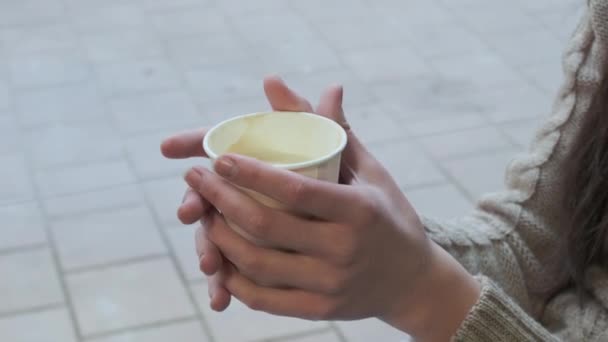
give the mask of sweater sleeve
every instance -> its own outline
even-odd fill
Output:
[[[547,301],[547,294],[565,284],[566,279],[560,279],[556,268],[551,266],[560,241],[559,236],[568,215],[560,206],[563,195],[560,173],[581,123],[600,84],[600,78],[606,71],[608,32],[605,19],[608,15],[607,5],[599,9],[597,3],[607,4],[605,0],[592,0],[588,11],[573,36],[563,58],[564,74],[564,83],[555,102],[551,115],[537,133],[535,140],[528,151],[517,158],[509,166],[505,177],[506,189],[482,198],[471,215],[453,220],[441,221],[423,218],[423,223],[430,237],[450,253],[473,275],[483,275],[483,295],[464,323],[459,334],[462,339],[511,341],[526,340],[544,340],[550,337],[534,320],[539,318]],[[491,331],[482,331],[485,327],[500,327]]]
[[[485,277],[477,277],[481,284],[482,292],[479,300],[463,323],[457,335],[452,339],[457,342],[480,342],[491,341],[495,342],[528,341],[559,341],[559,339],[551,334],[542,326],[511,300],[511,298],[507,295],[489,279]]]

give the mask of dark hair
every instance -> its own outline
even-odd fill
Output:
[[[563,241],[562,260],[565,266],[564,270],[569,278],[577,287],[582,300],[587,292],[584,279],[587,268],[592,265],[600,265],[607,251],[608,231],[608,77],[604,77],[600,89],[595,96],[588,112],[576,137],[569,156],[564,165],[564,203],[566,212],[570,214],[567,229],[562,236]]]

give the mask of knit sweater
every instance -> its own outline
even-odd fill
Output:
[[[507,169],[505,190],[484,196],[478,203],[472,214],[464,218],[442,221],[423,218],[423,222],[430,237],[456,258],[466,269],[477,277],[481,284],[481,297],[468,315],[454,338],[458,341],[608,341],[608,270],[592,266],[586,272],[586,284],[591,289],[592,299],[580,307],[576,289],[568,286],[567,279],[560,279],[554,268],[548,267],[556,250],[568,215],[559,205],[564,188],[559,175],[573,141],[590,106],[591,100],[600,87],[600,77],[608,71],[608,0],[588,0],[588,9],[576,30],[563,57],[565,79],[554,105],[552,113],[537,133],[535,140],[528,151],[512,161]],[[560,289],[557,295],[547,296],[552,290]]]

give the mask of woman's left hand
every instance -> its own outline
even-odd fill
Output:
[[[187,183],[202,195],[217,211],[207,217],[205,224],[207,238],[218,247],[231,264],[224,283],[229,292],[251,308],[275,314],[317,320],[357,319],[377,317],[415,336],[430,340],[437,336],[449,337],[458,327],[477,298],[478,292],[475,281],[455,260],[428,239],[416,213],[389,174],[363,147],[354,150],[352,145],[349,156],[372,167],[374,181],[344,185],[315,180],[292,172],[278,169],[253,159],[235,155],[222,156],[215,164],[216,174],[201,167],[192,168],[185,176]],[[264,206],[236,188],[233,184],[264,194],[314,219],[308,219]],[[226,219],[231,220],[250,235],[274,247],[266,248],[255,245],[228,227]]]

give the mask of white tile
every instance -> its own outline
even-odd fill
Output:
[[[173,66],[163,59],[149,59],[135,61],[117,62],[110,64],[98,65],[96,68],[99,78],[101,87],[105,94],[110,96],[121,95],[126,95],[143,92],[176,89],[180,87],[180,82],[177,74]]]
[[[0,313],[29,309],[63,302],[63,294],[60,286],[59,279],[54,267],[52,257],[49,251],[45,249],[16,253],[0,256],[0,290],[4,298],[0,303]]]
[[[403,342],[410,341],[409,336],[376,319],[369,319],[367,320],[348,322],[343,322],[337,323],[341,331],[349,342],[365,342],[372,341],[395,342]]]
[[[119,32],[112,32],[96,33],[84,35],[82,40],[88,59],[94,63],[103,63],[129,59],[145,59],[161,57],[164,53],[163,47],[159,39],[149,32],[144,30],[123,30]]]
[[[18,91],[15,96],[18,117],[22,126],[30,126],[56,122],[80,122],[85,121],[98,120],[104,116],[105,112],[105,108],[95,85],[91,83],[80,83],[82,84],[23,91]]]
[[[388,141],[406,137],[406,131],[404,128],[406,125],[399,122],[389,115],[386,112],[382,107],[375,103],[367,105],[354,106],[347,114],[347,119],[358,137],[366,144]]]
[[[521,148],[526,148],[530,146],[538,130],[539,130],[545,117],[536,119],[521,121],[511,123],[503,124],[502,127],[503,132],[508,136]]]
[[[315,31],[305,19],[289,10],[278,8],[271,11],[264,11],[256,12],[255,15],[247,14],[238,17],[238,19],[232,19],[230,24],[234,26],[237,33],[243,37],[247,42],[253,45],[258,45],[264,43],[268,43],[270,36],[275,44],[280,44],[292,40],[307,39],[316,35]]]
[[[77,48],[78,42],[77,37],[67,24],[53,24],[52,25],[13,27],[0,30],[0,45],[1,43],[9,56],[22,55],[60,49],[73,49]]]
[[[307,336],[282,339],[279,341],[286,342],[339,342],[341,341],[338,337],[335,332],[326,332],[324,333],[307,335]]]
[[[91,5],[90,1],[76,0],[70,0],[69,12],[74,21],[74,26],[77,31],[85,33],[102,32],[118,32],[129,29],[143,29],[141,30],[151,29],[151,25],[147,22],[145,14],[136,4],[124,3],[112,3],[101,6],[95,6],[94,11]]]
[[[94,163],[81,166],[68,167],[61,169],[43,170],[37,171],[35,175],[37,184],[42,196],[49,197],[73,194],[106,188],[114,186],[131,184],[135,182],[135,178],[130,169],[128,163],[122,160],[101,163]]]
[[[0,165],[3,165],[0,169],[0,192],[0,205],[8,203],[27,201],[34,198],[34,190],[26,165],[24,156],[21,154],[14,154],[10,155],[0,155]]]
[[[182,271],[188,280],[202,280],[204,276],[199,267],[199,260],[196,252],[195,243],[195,231],[197,224],[191,227],[177,226],[167,230],[167,234],[171,243],[173,249],[178,259]]]
[[[84,193],[43,199],[43,203],[47,214],[51,217],[67,217],[83,213],[94,211],[100,211],[117,208],[131,207],[145,203],[143,196],[136,185],[128,185],[124,186],[119,186],[97,191],[93,191]]]
[[[47,52],[16,57],[11,58],[9,67],[12,84],[19,88],[27,88],[34,87],[51,86],[82,82],[91,76],[90,69],[86,62],[79,53],[72,50],[61,50],[59,51]]]
[[[441,159],[450,159],[465,155],[469,155],[481,152],[502,149],[512,146],[511,144],[501,133],[498,129],[492,126],[483,127],[465,130],[433,136],[424,137],[419,141],[424,145],[431,155]]]
[[[132,1],[140,5],[144,10],[151,11],[167,10],[176,9],[180,9],[194,7],[199,6],[203,3],[208,3],[213,1],[207,0],[174,0],[170,1],[164,0],[136,0]]]
[[[433,67],[446,82],[459,82],[461,87],[470,88],[475,90],[484,89],[508,85],[517,86],[527,82],[519,74],[516,69],[510,66],[497,55],[488,53],[473,53],[464,55],[444,57],[430,60],[430,62]]]
[[[35,342],[48,341],[77,342],[75,335],[74,328],[66,309],[56,309],[54,310],[44,311],[15,316],[11,316],[0,319],[0,336],[4,341],[17,342]]]
[[[531,85],[514,88],[503,87],[499,90],[493,89],[486,91],[482,91],[473,95],[476,103],[480,105],[480,110],[490,118],[494,122],[500,123],[518,120],[535,118],[547,116],[550,112],[552,107],[553,97]]]
[[[65,20],[62,3],[57,0],[39,1],[41,0],[23,0],[16,2],[5,2],[1,5],[0,12],[0,26],[4,27],[31,26],[55,24]]]
[[[122,143],[114,128],[106,120],[81,123],[56,123],[29,129],[24,132],[31,156],[33,167],[38,168],[46,168],[57,167],[65,165],[82,164],[120,158],[123,152]]]
[[[109,264],[148,256],[164,254],[167,252],[160,235],[149,211],[144,207],[133,207],[108,211],[99,213],[93,213],[55,220],[51,224],[62,266],[64,270],[80,269],[92,266]]]
[[[526,77],[550,96],[555,96],[558,90],[564,82],[564,73],[561,60],[555,60],[549,61],[520,68],[521,71]]]
[[[184,73],[188,85],[193,92],[195,97],[202,103],[235,101],[253,97],[263,97],[263,78],[266,74],[255,66],[239,64],[233,65],[226,65],[211,67],[200,68],[189,70]]]
[[[137,330],[101,338],[88,339],[91,342],[165,342],[169,341],[190,342],[208,342],[210,340],[204,332],[199,321],[189,321],[188,322],[180,323],[164,326],[154,327],[143,330]]]
[[[340,52],[347,53],[354,50],[373,50],[380,47],[401,46],[405,46],[407,36],[400,30],[396,30],[390,22],[383,20],[381,16],[375,16],[371,10],[363,16],[358,16],[356,13],[350,14],[348,20],[335,20],[319,22],[317,24],[318,30],[331,45]]]
[[[9,89],[6,81],[4,78],[0,78],[0,108],[5,109],[3,108],[8,108],[12,100],[10,95],[9,93]]]
[[[547,61],[554,60],[561,60],[562,51],[566,48],[564,45],[553,33],[546,29],[530,31],[525,34],[509,33],[500,35],[490,34],[491,39],[487,39],[488,44],[496,51],[511,65],[519,67],[534,64],[541,64]]]
[[[458,24],[455,20],[454,15],[444,6],[437,1],[419,2],[421,1],[400,1],[396,0],[377,2],[369,5],[381,16],[381,19],[390,22],[396,30],[408,31],[412,33],[432,27],[453,28],[458,28]]]
[[[370,14],[370,7],[365,0],[336,0],[329,2],[322,0],[311,0],[307,1],[295,1],[291,3],[296,12],[301,14],[309,20],[315,23],[324,23],[336,21],[336,18],[344,17],[344,22],[345,21],[352,17],[357,19],[363,17],[367,14]],[[348,9],[349,17],[344,16],[345,9]],[[323,11],[319,11],[319,8],[323,8]]]
[[[409,120],[403,120],[403,126],[410,136],[418,136],[435,135],[460,130],[474,128],[486,125],[487,123],[483,116],[474,112],[468,114],[455,112],[455,113],[446,112],[444,115],[439,115]]]
[[[345,67],[342,67],[331,70],[312,73],[292,73],[283,75],[286,82],[292,88],[299,94],[305,97],[314,106],[318,103],[321,95],[328,87],[337,84],[344,86],[344,103],[347,114],[351,108],[353,109],[357,108],[361,105],[368,104],[374,101],[374,96],[367,85],[356,77],[353,71]]]
[[[369,82],[379,82],[395,80],[411,77],[418,75],[432,74],[431,70],[425,61],[410,49],[397,46],[393,47],[355,50],[349,51],[343,54],[344,61],[362,81]]]
[[[444,166],[452,175],[457,183],[458,182],[468,191],[472,198],[477,199],[482,195],[489,192],[499,191],[504,188],[504,177],[507,166],[514,156],[514,151],[508,149],[503,151],[444,162]]]
[[[522,9],[507,2],[497,3],[498,2],[482,4],[478,6],[459,6],[452,2],[450,6],[452,12],[464,22],[470,28],[479,33],[499,33],[510,32],[523,34],[537,30],[542,29],[542,24],[535,18],[527,13]]]
[[[30,203],[0,207],[0,216],[2,219],[2,225],[0,228],[0,250],[8,248],[14,248],[31,245],[46,243],[46,236],[40,211],[36,204]]]
[[[224,313],[218,313],[211,310],[209,306],[208,291],[205,283],[192,285],[192,290],[197,298],[200,307],[210,327],[212,333],[218,341],[245,342],[281,337],[287,335],[306,332],[327,327],[327,323],[321,322],[314,322],[303,320],[276,316],[251,310],[237,300],[233,300],[230,307]]]
[[[538,11],[534,14],[535,18],[555,33],[558,38],[565,44],[571,37],[580,21],[584,19],[584,12],[587,11],[588,6],[582,5],[579,3],[572,4],[565,10],[562,9]]]
[[[137,133],[182,128],[187,125],[191,127],[196,127],[202,123],[202,116],[199,111],[192,98],[186,93],[182,91],[171,91],[167,92],[152,93],[113,99],[109,102],[115,122],[121,131],[129,135]]]
[[[188,317],[194,314],[193,308],[172,264],[166,259],[155,260],[97,271],[68,275],[67,282],[72,298],[79,326],[84,335],[88,335],[161,322],[173,319]]]
[[[210,102],[202,104],[202,108],[204,120],[204,124],[202,126],[207,127],[211,127],[227,119],[244,114],[269,111],[271,108],[269,103],[263,95],[257,96],[245,99],[214,102]]]
[[[208,162],[202,158],[176,159],[167,159],[163,157],[160,151],[160,145],[163,139],[170,135],[164,131],[163,132],[136,136],[125,140],[125,144],[127,152],[133,164],[135,172],[139,179],[150,179],[169,176],[182,176],[190,167],[198,165],[208,165]],[[172,132],[179,132],[177,129]]]
[[[470,201],[452,184],[439,185],[410,190],[405,190],[406,195],[420,216],[421,215],[436,218],[442,218],[442,219],[462,216],[468,213],[473,207]]]
[[[405,187],[432,184],[444,181],[444,177],[423,152],[406,140],[401,142],[394,142],[368,146],[374,155],[390,173],[400,186]]]
[[[167,10],[155,11],[147,13],[157,33],[163,37],[170,38],[175,36],[186,35],[197,33],[222,32],[229,30],[229,27],[225,17],[221,12],[211,9],[203,7],[189,7],[185,8],[179,8]]]
[[[22,135],[15,117],[12,113],[7,112],[7,113],[0,112],[0,154],[5,154],[19,152],[24,152]]]
[[[219,10],[231,16],[237,20],[241,18],[267,12],[280,10],[285,11],[290,8],[291,3],[281,0],[260,0],[253,2],[244,2],[240,0],[226,0],[215,3],[214,6],[217,6]]]
[[[147,182],[143,183],[144,189],[162,223],[168,226],[174,226],[182,224],[177,217],[177,210],[183,198],[187,185],[181,176],[179,177],[175,177]]]
[[[462,54],[469,54],[472,52],[481,53],[488,52],[488,46],[475,34],[463,27],[459,26],[453,22],[441,25],[431,25],[428,23],[409,28],[407,41],[418,54],[431,58],[433,57],[452,56]],[[402,26],[409,27],[409,21],[402,24]],[[422,20],[425,20],[430,16],[424,15]],[[407,21],[407,19],[401,18],[400,21]]]
[[[467,88],[467,80],[446,78],[440,75],[427,74],[411,79],[403,79],[391,82],[375,83],[370,86],[372,92],[386,109],[390,115],[406,123],[431,119],[435,117],[450,115],[456,117],[478,113],[478,107],[470,97],[471,90]]]
[[[248,50],[247,44],[244,39],[231,31],[222,31],[224,32],[190,34],[186,36],[175,37],[166,41],[167,51],[173,61],[183,69],[190,69],[200,67],[228,64],[251,63],[261,63],[261,60],[255,55],[251,53],[244,53],[244,50]]]
[[[336,53],[331,45],[320,40],[318,37],[313,36],[277,43],[253,44],[251,51],[258,56],[263,63],[267,73],[282,74],[292,72],[312,73],[337,68],[342,66],[340,56]]]

